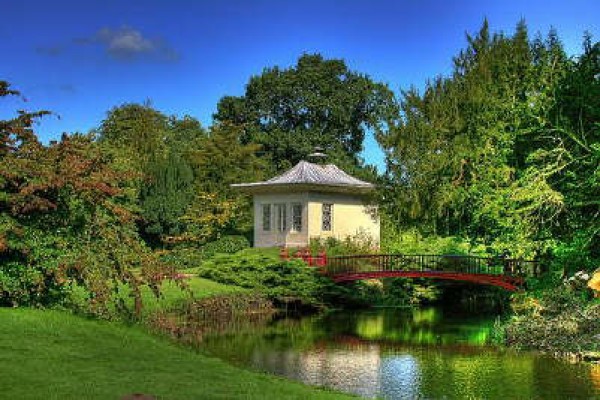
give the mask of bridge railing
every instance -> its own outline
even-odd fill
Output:
[[[411,271],[424,272],[431,271],[442,272],[454,272],[470,274],[482,274],[520,277],[531,276],[539,276],[544,272],[537,261],[494,257],[484,257],[460,255],[425,255],[379,254],[363,255],[333,256],[327,257],[327,264],[323,267],[328,275],[337,275],[353,273],[376,272]]]

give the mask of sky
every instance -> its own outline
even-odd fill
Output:
[[[589,31],[596,42],[600,37],[600,0],[538,1],[472,1],[294,0],[231,0],[227,1],[189,0],[119,0],[53,1],[3,0],[0,30],[0,80],[8,80],[28,101],[15,98],[0,101],[0,119],[9,117],[18,109],[54,111],[55,115],[45,118],[35,129],[44,142],[59,137],[64,132],[86,132],[98,126],[111,108],[127,102],[150,102],[155,108],[169,115],[190,115],[200,120],[204,126],[210,126],[219,99],[226,95],[242,95],[250,77],[271,66],[291,67],[303,53],[319,53],[328,58],[343,58],[352,70],[369,75],[372,79],[386,83],[397,93],[412,86],[422,88],[429,77],[451,73],[452,58],[466,45],[466,33],[475,33],[487,17],[492,31],[512,33],[519,19],[525,19],[532,37],[537,32],[544,34],[554,26],[570,56],[579,54],[584,31]],[[383,153],[370,135],[362,155],[367,163],[383,168]]]

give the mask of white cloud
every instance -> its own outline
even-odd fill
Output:
[[[145,37],[141,32],[128,26],[123,26],[119,28],[102,27],[98,32],[90,38],[77,39],[75,43],[84,44],[99,44],[103,46],[107,54],[112,58],[122,61],[126,61],[140,59],[147,59],[173,62],[178,61],[180,57],[176,50],[162,39]]]

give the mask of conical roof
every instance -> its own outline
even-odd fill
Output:
[[[372,190],[375,186],[372,184],[353,177],[332,164],[320,165],[305,161],[301,161],[290,169],[282,174],[263,182],[246,183],[230,185],[233,187],[253,192],[258,191],[267,191],[260,189],[277,188],[283,188],[293,186],[305,187],[309,189],[333,191],[356,191],[363,192]]]

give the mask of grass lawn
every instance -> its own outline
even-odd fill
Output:
[[[142,287],[143,309],[143,317],[147,317],[157,311],[173,309],[176,308],[183,303],[192,299],[200,299],[213,296],[248,292],[248,289],[237,286],[223,284],[195,276],[185,280],[188,290],[182,290],[178,284],[172,281],[163,281],[161,288],[161,295],[158,299],[148,287]],[[82,310],[86,310],[86,292],[81,288],[74,288],[71,299],[74,303],[78,304]],[[133,298],[128,295],[129,291],[127,287],[123,286],[121,297],[125,299],[130,308],[133,308]]]
[[[323,399],[349,398],[344,395],[307,386],[269,375],[247,371],[229,365],[222,361],[201,355],[162,338],[145,333],[141,328],[82,318],[61,311],[0,308],[0,398],[12,399],[118,399],[127,394],[140,392],[153,395],[160,399]]]
[[[175,307],[183,302],[192,298],[197,299],[225,294],[241,293],[248,292],[248,290],[238,286],[228,285],[223,284],[195,276],[185,280],[189,290],[184,291],[175,283],[171,281],[165,281],[161,288],[161,297],[157,299],[154,295],[148,288],[143,289],[144,314],[158,310],[163,310]]]

